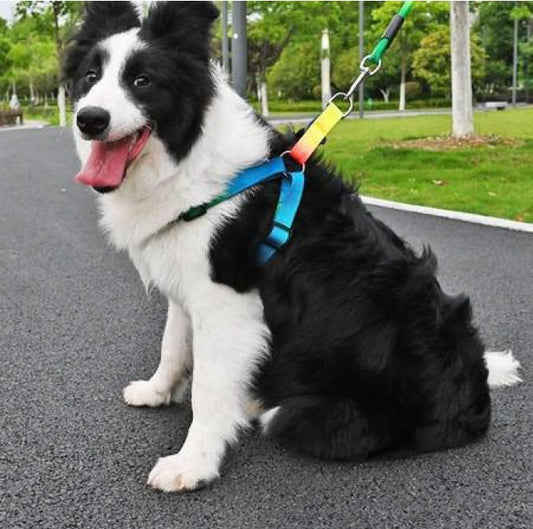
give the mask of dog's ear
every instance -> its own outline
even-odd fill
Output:
[[[209,58],[209,34],[212,23],[219,16],[219,11],[212,2],[202,1],[181,1],[177,2],[156,2],[152,4],[147,18],[143,24],[140,37],[150,41],[162,39],[177,46],[178,50],[195,54],[206,60]]]
[[[73,76],[82,57],[99,41],[116,33],[120,33],[141,25],[136,10],[131,2],[113,1],[107,2],[93,1],[86,4],[80,28],[71,38],[64,54],[63,61],[62,75],[64,80],[70,80]]]
[[[138,26],[140,26],[140,21],[134,6],[131,2],[115,1],[93,1],[86,4],[85,13],[83,19],[83,24],[80,33],[85,34],[86,37],[92,37],[96,40],[117,33],[123,32]]]

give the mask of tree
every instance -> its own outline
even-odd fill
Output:
[[[413,53],[413,72],[416,77],[427,82],[431,89],[433,95],[450,97],[451,87],[451,49],[450,32],[448,28],[435,31],[426,36],[421,42],[420,47]],[[478,42],[477,36],[473,36],[470,40],[472,81],[474,86],[482,84],[485,72],[485,55],[484,51]]]
[[[522,3],[517,3],[511,13],[511,17],[519,30],[520,26],[525,27],[527,32],[527,37],[525,42],[518,42],[517,56],[523,63],[521,70],[523,74],[523,78],[519,84],[528,90],[532,82],[531,70],[533,70],[532,66],[533,50],[533,43],[531,40],[531,35],[533,28],[533,2],[526,2]]]
[[[8,31],[8,25],[7,20],[6,20],[2,17],[0,17],[0,36],[5,36]]]
[[[273,67],[282,56],[284,61],[289,61],[288,55],[283,53],[289,44],[296,46],[307,44],[309,51],[314,45],[319,58],[321,34],[324,29],[329,29],[332,58],[336,49],[344,49],[355,41],[356,29],[357,11],[352,2],[289,2],[277,1],[265,2],[250,1],[248,5],[248,20],[249,70],[253,76],[252,83],[256,90],[272,76],[267,76],[268,69]],[[295,55],[292,58],[293,68],[289,75],[298,75],[299,61],[307,66],[308,58]],[[315,83],[311,83],[310,91]],[[277,79],[277,73],[272,75]]]
[[[65,38],[71,27],[76,21],[81,12],[81,3],[77,2],[55,1],[46,2],[42,1],[25,0],[18,2],[15,9],[16,17],[19,21],[23,22],[28,18],[32,20],[38,30],[37,34],[40,39],[44,39],[47,37],[53,40],[55,48],[55,63],[56,71],[58,71]],[[60,125],[65,127],[66,123],[65,91],[65,87],[58,81],[58,102],[60,117]],[[36,60],[32,57],[32,64]]]
[[[452,2],[450,6],[451,48],[451,70],[452,92],[452,133],[454,137],[462,137],[472,135],[474,131],[473,120],[472,92],[470,48],[470,30],[468,0]]]
[[[291,99],[311,98],[315,97],[314,88],[320,84],[320,47],[314,42],[295,42],[291,43],[286,47],[278,61],[275,64],[268,72],[267,79],[270,86],[283,97]]]
[[[359,66],[359,50],[358,46],[354,46],[345,50],[336,56],[333,64],[332,77],[332,81],[335,88],[344,91],[353,82],[355,77],[357,74]]]
[[[485,68],[485,76],[484,83],[490,91],[500,92],[506,87],[511,85],[513,52],[512,42],[513,26],[511,15],[515,2],[480,2],[478,10],[478,17],[473,29],[479,36],[487,58]]]

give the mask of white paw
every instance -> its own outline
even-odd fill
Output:
[[[165,492],[182,492],[196,490],[205,486],[219,477],[218,469],[214,466],[208,464],[199,458],[193,457],[185,457],[179,453],[166,457],[160,458],[150,473],[147,483],[152,488],[161,490]]]
[[[160,392],[153,383],[149,381],[140,380],[131,382],[123,391],[123,398],[126,403],[131,406],[145,406],[154,407],[169,404],[171,395],[170,392]]]

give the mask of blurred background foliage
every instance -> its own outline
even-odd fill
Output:
[[[359,60],[358,39],[358,2],[345,1],[315,2],[275,1],[248,1],[248,97],[257,101],[260,84],[266,82],[272,109],[314,110],[320,99],[320,46],[322,30],[328,29],[330,38],[333,90],[346,88],[356,75]],[[9,22],[0,18],[0,98],[5,106],[14,90],[24,104],[44,108],[54,104],[58,89],[60,55],[68,36],[79,22],[83,8],[83,2],[20,1],[16,5],[13,20]],[[402,75],[406,82],[407,107],[446,106],[450,99],[449,2],[418,2],[389,52],[380,75],[368,80],[365,86],[366,99],[376,108],[395,108],[397,102]],[[472,22],[472,63],[474,94],[477,100],[509,100],[512,81],[513,31],[514,19],[519,21],[518,32],[519,36],[518,101],[533,101],[533,2],[490,2],[470,2]],[[365,48],[368,53],[402,2],[379,2],[365,1]],[[213,51],[216,59],[221,57],[221,23],[214,27]]]

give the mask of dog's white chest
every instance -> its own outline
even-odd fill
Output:
[[[204,288],[211,283],[210,275],[211,271],[209,255],[209,244],[211,236],[210,223],[205,219],[199,219],[189,224],[185,223],[172,227],[164,234],[149,241],[146,245],[130,247],[129,253],[145,285],[154,285],[167,297],[176,301],[185,307],[190,306]]]

